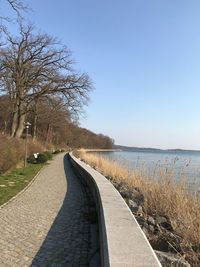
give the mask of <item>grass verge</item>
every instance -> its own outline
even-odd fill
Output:
[[[27,167],[18,169],[12,171],[7,174],[0,176],[0,205],[4,204],[5,203],[25,188],[38,172],[44,165],[45,164],[28,164]]]

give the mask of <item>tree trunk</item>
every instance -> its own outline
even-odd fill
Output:
[[[24,130],[24,124],[26,115],[24,114],[20,114],[18,118],[18,122],[17,129],[16,129],[14,137],[20,138],[21,137]]]
[[[7,132],[7,120],[5,120],[4,123],[4,134],[8,133]]]
[[[49,140],[49,136],[51,127],[50,124],[48,124],[47,129],[46,137],[46,141],[45,144],[47,145]]]
[[[14,137],[16,132],[17,126],[18,128],[19,112],[19,100],[15,99],[14,101],[13,99],[12,108],[13,112],[12,117],[11,134],[11,137]]]
[[[33,130],[32,134],[33,140],[35,140],[37,135],[37,121],[38,117],[36,113],[34,114],[33,125]]]
[[[38,99],[36,99],[34,103],[34,114],[33,123],[32,132],[32,136],[33,140],[35,140],[37,135],[37,122],[38,118],[37,109]]]
[[[15,136],[16,128],[17,130],[18,120],[18,112],[16,111],[14,112],[13,113],[12,123],[11,130],[11,137],[14,137]]]

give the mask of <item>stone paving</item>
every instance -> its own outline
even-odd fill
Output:
[[[84,215],[88,213],[89,205],[86,189],[75,176],[69,164],[67,157],[63,160],[64,155],[60,154],[47,166],[43,169],[36,179],[28,189],[7,205],[0,209],[0,267],[24,267],[29,266],[33,267],[40,266],[42,267],[49,266],[85,267],[90,266],[88,262],[90,245],[90,224]]]

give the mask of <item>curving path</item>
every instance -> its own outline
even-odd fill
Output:
[[[88,213],[88,200],[87,191],[74,175],[70,167],[67,157],[62,154],[60,154],[47,166],[42,170],[36,179],[28,189],[14,200],[4,207],[0,208],[0,266],[3,267],[49,266],[55,266],[84,267],[88,266],[88,262],[90,242],[90,225],[87,220],[87,216],[83,216]]]

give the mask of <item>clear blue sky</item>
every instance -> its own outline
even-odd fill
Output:
[[[86,109],[87,117],[81,120],[81,126],[88,128],[95,132],[107,134],[115,139],[115,144],[145,147],[172,148],[200,149],[200,5],[200,0],[186,0],[59,0],[55,1],[43,0],[27,0],[33,10],[28,17],[41,30],[56,36],[73,51],[73,56],[76,61],[77,69],[88,72],[92,79],[96,89],[91,95],[91,102]]]

